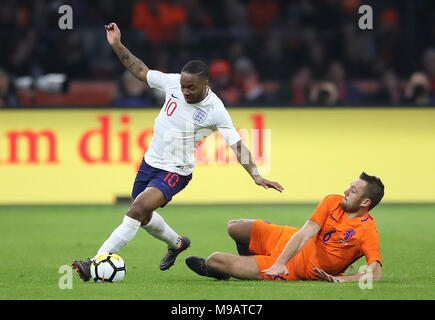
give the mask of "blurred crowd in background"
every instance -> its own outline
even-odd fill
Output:
[[[266,106],[367,105],[395,106],[400,105],[435,105],[435,0],[384,0],[380,1],[340,0],[104,0],[95,1],[75,0],[54,1],[44,0],[0,0],[0,107],[31,105],[95,105],[123,107],[154,107],[160,105],[162,97],[126,72],[106,40],[104,25],[115,21],[121,30],[123,43],[150,68],[168,72],[179,72],[184,64],[191,59],[201,59],[210,65],[210,85],[228,107],[262,105]],[[34,80],[52,73],[67,75],[68,83],[60,93],[46,92],[39,87],[22,85],[17,79],[26,77]],[[73,7],[73,30],[59,30],[59,8],[63,3]],[[368,4],[373,8],[373,30],[360,30],[358,7]]]

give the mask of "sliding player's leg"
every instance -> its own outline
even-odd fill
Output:
[[[251,219],[240,219],[238,220],[232,220],[228,222],[227,227],[228,234],[234,239],[240,256],[226,253],[216,252],[209,256],[207,260],[199,257],[192,256],[186,258],[186,263],[188,267],[198,274],[204,276],[212,277],[221,280],[227,279],[231,276],[242,279],[261,279],[255,259],[249,255],[253,255],[253,253],[249,251],[249,245],[251,238],[251,230],[255,220]]]
[[[238,252],[242,256],[253,255],[253,253],[249,251],[249,246],[251,235],[251,229],[253,224],[255,220],[251,219],[241,219],[237,220],[232,220],[228,222],[227,227],[227,231],[230,236],[234,239]]]
[[[232,277],[247,280],[262,280],[261,276],[259,273],[257,264],[255,258],[252,256],[239,256],[227,253],[215,252],[206,259],[195,256],[190,256],[186,258],[186,265],[193,271],[199,275],[214,278],[218,280],[226,280]]]
[[[262,278],[259,272],[258,266],[256,260],[254,256],[239,256],[227,253],[219,252],[215,252],[207,258],[206,263],[207,268],[239,279],[248,280],[261,280]]]
[[[215,252],[206,259],[200,258],[201,257],[190,256],[186,258],[186,263],[189,268],[199,275],[214,278],[220,280],[226,280],[232,277],[243,280],[297,280],[293,272],[287,275],[268,276],[260,271],[270,268],[275,262],[277,257],[268,255],[243,256],[239,256],[227,253]],[[288,265],[289,271],[291,270]]]
[[[262,220],[243,220],[232,220],[228,225],[228,231],[231,237],[239,243],[245,245],[249,242],[249,249],[253,256],[239,256],[227,253],[216,252],[209,256],[207,260],[199,257],[190,257],[186,258],[186,263],[190,269],[200,275],[220,279],[225,279],[232,277],[248,280],[294,280],[293,273],[287,276],[281,275],[270,277],[265,275],[260,271],[266,269],[272,266],[288,241],[299,229],[290,227],[276,225]]]
[[[227,229],[230,236],[235,240],[238,252],[241,256],[254,255],[269,255],[274,248],[280,235],[285,227],[273,224],[263,220],[241,219],[239,220],[231,220],[228,224]]]

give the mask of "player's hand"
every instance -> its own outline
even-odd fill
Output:
[[[270,181],[261,177],[262,176],[254,176],[254,180],[256,184],[265,188],[265,189],[272,188],[273,188],[281,193],[284,189],[279,183]]]
[[[117,23],[111,23],[107,25],[105,25],[105,27],[107,39],[110,45],[112,46],[116,44],[119,44],[121,40],[121,34],[120,30],[116,24]]]
[[[334,276],[331,275],[322,270],[315,267],[313,269],[319,277],[323,280],[330,282],[342,282],[338,277]]]
[[[270,268],[260,271],[263,272],[265,274],[270,276],[285,275],[287,276],[289,274],[287,268],[285,264],[274,263],[276,264],[272,265]]]

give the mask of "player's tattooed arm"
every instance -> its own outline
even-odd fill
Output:
[[[147,79],[146,77],[149,70],[147,66],[139,59],[132,54],[127,48],[121,44],[113,46],[115,52],[125,67],[137,78],[142,81],[147,83]]]
[[[264,187],[265,189],[272,188],[276,189],[277,191],[282,192],[284,188],[280,184],[276,182],[270,181],[264,178],[259,174],[258,169],[248,148],[241,140],[240,141],[231,146],[231,147],[237,158],[239,162],[251,176],[257,185]]]
[[[135,77],[144,82],[147,83],[147,75],[149,68],[139,59],[132,54],[121,42],[121,34],[119,29],[115,23],[111,23],[105,26],[108,43],[110,44],[122,63]]]

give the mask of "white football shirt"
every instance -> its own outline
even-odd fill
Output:
[[[154,122],[154,133],[149,147],[144,157],[145,161],[152,167],[188,176],[193,171],[195,164],[194,152],[199,142],[217,130],[222,136],[229,147],[242,139],[236,130],[228,113],[221,100],[209,89],[206,97],[197,104],[190,104],[186,102],[181,90],[180,79],[181,74],[168,74],[154,70],[150,70],[147,75],[147,80],[149,87],[165,91],[165,102]]]

